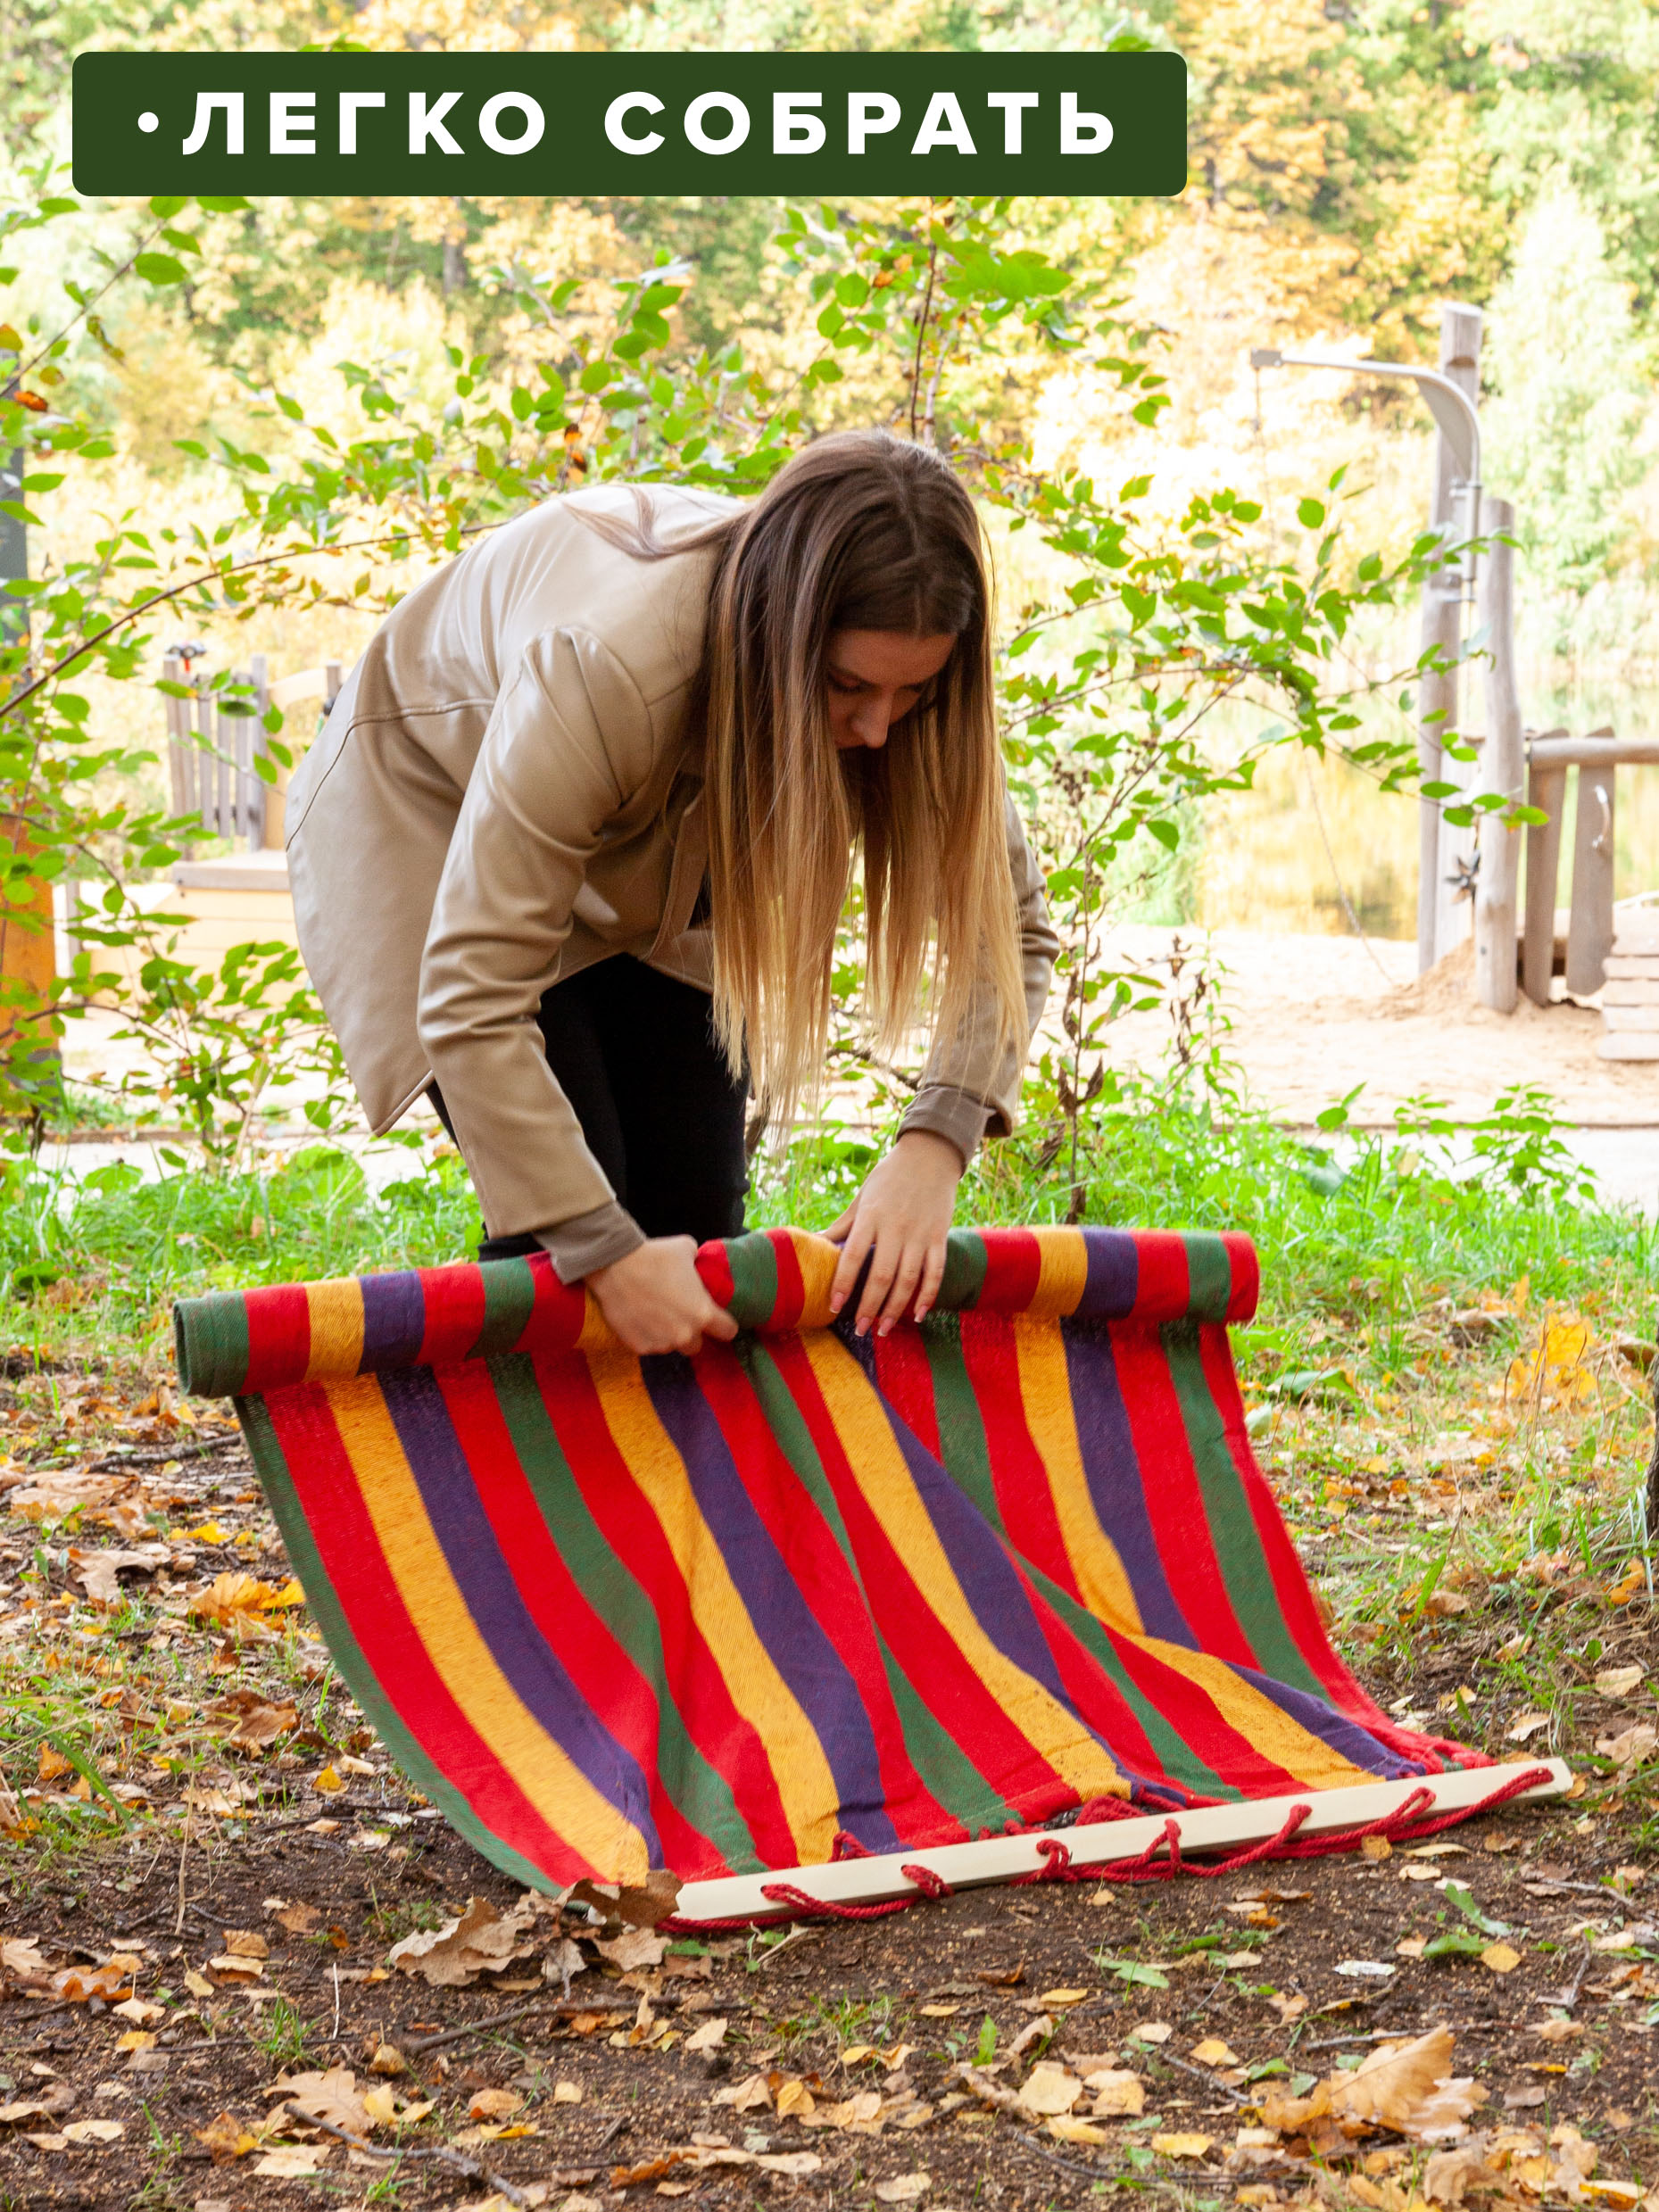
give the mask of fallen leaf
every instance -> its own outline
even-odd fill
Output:
[[[1558,2015],[1553,2015],[1543,2022],[1533,2026],[1531,2032],[1536,2037],[1547,2042],[1557,2042],[1578,2038],[1585,2033],[1582,2023]]]
[[[99,1968],[73,1968],[58,1972],[51,1977],[47,1986],[59,2001],[74,2004],[84,2003],[95,1997],[107,2002],[132,1995],[130,1964],[119,1964],[113,1959]]]
[[[1212,2149],[1214,2138],[1201,2133],[1156,2133],[1151,2138],[1151,2149],[1157,2153],[1177,2159],[1200,2159]]]
[[[1659,1728],[1649,1723],[1639,1723],[1616,1735],[1605,1736],[1596,1740],[1596,1752],[1610,1760],[1618,1767],[1635,1766],[1647,1760],[1659,1744]]]
[[[187,1991],[197,1999],[212,1997],[214,1993],[214,1984],[203,1975],[196,1969],[187,1969],[182,1977]]]
[[[552,2098],[555,2104],[580,2104],[585,2097],[581,2084],[571,2081],[562,2080],[555,2084]]]
[[[718,2050],[726,2038],[729,2022],[726,2017],[712,2017],[701,2024],[686,2040],[684,2049],[689,2053],[701,2053]]]
[[[1068,2116],[1059,2115],[1049,2117],[1046,2124],[1049,2133],[1062,2141],[1095,2145],[1115,2145],[1119,2140],[1116,2134],[1094,2125],[1091,2121]]]
[[[357,2092],[354,2075],[350,2069],[336,2067],[322,2071],[310,2071],[294,2076],[282,2075],[267,2093],[280,2098],[306,2117],[327,2121],[356,2135],[368,2133],[369,2119],[361,2097]]]
[[[1128,2069],[1102,2069],[1087,2076],[1086,2086],[1094,2092],[1093,2112],[1096,2117],[1140,2116],[1145,2109],[1145,2084],[1139,2074]]]
[[[1091,1993],[1087,1988],[1061,1988],[1042,1992],[1036,2001],[1044,2006],[1072,2006],[1084,2001]]]
[[[929,2018],[946,2018],[955,2017],[963,2009],[960,2005],[950,2003],[930,2003],[922,2005],[917,2008],[919,2017]]]
[[[155,2046],[158,2039],[154,2033],[135,2028],[125,2032],[117,2039],[114,2048],[118,2054],[146,2050]],[[158,2014],[162,2009],[156,2008]]]
[[[1208,2036],[1193,2048],[1190,2056],[1198,2063],[1211,2067],[1232,2067],[1240,2063],[1238,2056],[1224,2040]]]
[[[303,1902],[294,1902],[275,1912],[274,1918],[288,1933],[303,1936],[311,1934],[324,1918],[319,1908]]]
[[[229,1727],[228,1740],[236,1747],[253,1750],[263,1749],[296,1726],[298,1719],[297,1708],[291,1702],[272,1703],[248,1690],[240,1691],[204,1709],[207,1719]]]
[[[1082,2083],[1065,2067],[1050,2061],[1038,2062],[1017,2093],[1019,2108],[1033,2116],[1044,2117],[1070,2112],[1083,2093]]]
[[[474,2121],[485,2121],[508,2118],[522,2108],[525,2100],[521,2093],[504,2089],[485,2088],[475,2092],[469,2104],[469,2115]]]
[[[1287,1995],[1282,1992],[1273,1992],[1266,2001],[1278,2016],[1282,2025],[1289,2025],[1308,2009],[1308,1999],[1303,1994]]]
[[[1546,1712],[1530,1711],[1520,1714],[1506,1731],[1507,1740],[1524,1743],[1533,1735],[1551,1725],[1551,1715]]]
[[[1174,2030],[1170,2025],[1162,2021],[1151,2020],[1138,2024],[1129,2031],[1125,2039],[1158,2046],[1168,2041]]]
[[[1626,1696],[1638,1688],[1645,1679],[1646,1669],[1639,1662],[1603,1669],[1593,1678],[1593,1686],[1597,1694],[1609,1699]]]
[[[264,1962],[259,1959],[231,1953],[212,1956],[206,1963],[206,1973],[220,1983],[250,1983],[263,1978]]]
[[[51,1968],[32,1939],[12,1937],[0,1943],[0,1968],[11,1980],[26,1985],[31,1983],[44,1984],[50,1977]]]
[[[118,1579],[119,1570],[128,1567],[149,1575],[166,1562],[169,1555],[167,1545],[159,1543],[138,1549],[104,1549],[71,1546],[68,1553],[72,1579],[79,1582],[90,1603],[111,1609],[123,1602],[124,1595]]]
[[[265,2151],[252,2169],[255,2175],[275,2178],[300,2178],[318,2173],[328,2152],[318,2146],[276,2146]]]
[[[1486,2165],[1482,2146],[1472,2142],[1432,2154],[1425,2164],[1423,2183],[1423,2193],[1431,2202],[1459,2207],[1472,2191],[1487,2191],[1501,2185],[1501,2176]]]
[[[447,1921],[438,1930],[412,1934],[391,1948],[386,1960],[406,1973],[419,1973],[433,1986],[469,1987],[482,1973],[497,1971],[531,1947],[525,1940],[529,1914],[527,1907],[518,1906],[506,1915],[499,1914],[488,1900],[474,1896],[462,1914]]]
[[[196,2141],[208,2150],[215,2163],[244,2156],[258,2147],[258,2140],[232,2115],[226,2110],[205,2127],[195,2132]]]
[[[1364,1838],[1360,1846],[1362,1856],[1368,1860],[1375,1862],[1385,1860],[1392,1855],[1393,1846],[1387,1837],[1380,1835],[1371,1835]]]
[[[810,2117],[816,2108],[816,2100],[807,2084],[799,2079],[790,2079],[783,2083],[776,2092],[775,2108],[779,2120],[792,2117],[802,2118]]]
[[[874,2193],[880,2201],[886,2204],[908,2204],[916,2202],[926,2192],[931,2184],[931,2175],[925,2172],[917,2172],[894,2177],[875,2185]]]
[[[597,1941],[593,1947],[626,1973],[660,1965],[669,1940],[646,1926],[628,1927],[614,1938]]]
[[[755,2073],[738,2084],[731,2085],[716,2092],[713,2101],[716,2105],[730,2105],[736,2112],[771,2108],[771,2092],[765,2074]]]
[[[1383,1978],[1390,1976],[1397,1970],[1386,1962],[1350,1959],[1339,1962],[1333,1969],[1337,1974],[1352,1978]]]
[[[377,2126],[402,2126],[413,2125],[435,2109],[433,2102],[415,2100],[402,2101],[387,2082],[380,2082],[366,2092],[362,2102],[369,2121]],[[480,2094],[502,2094],[506,2092],[485,2092]]]
[[[267,1959],[270,1954],[268,1941],[256,1931],[228,1928],[222,1931],[224,1950],[227,1954],[258,1960]]]
[[[1506,1943],[1495,1942],[1482,1950],[1480,1954],[1482,1963],[1496,1974],[1504,1975],[1511,1972],[1522,1963],[1521,1954]]]
[[[65,2140],[71,2143],[109,2143],[121,2139],[125,2133],[125,2124],[118,2119],[95,2117],[66,2123],[62,2131]]]

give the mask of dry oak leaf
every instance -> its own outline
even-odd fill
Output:
[[[365,2135],[370,2124],[362,2098],[357,2092],[354,2074],[350,2069],[336,2067],[322,2071],[309,2071],[294,2076],[282,2075],[266,2094],[281,2097],[303,2117],[327,2121],[354,2134]]]
[[[1595,1748],[1598,1753],[1611,1760],[1616,1767],[1635,1766],[1646,1760],[1659,1744],[1659,1728],[1649,1723],[1639,1723],[1616,1735],[1605,1736],[1597,1739]]]
[[[643,1884],[635,1886],[595,1883],[585,1878],[575,1883],[559,1901],[593,1907],[610,1926],[654,1926],[676,1910],[681,1885],[679,1878],[668,1869],[652,1869]]]
[[[687,2052],[701,2053],[718,2050],[726,2038],[729,2020],[724,2017],[712,2017],[701,2024],[687,2039],[684,2047]]]
[[[1402,2044],[1380,2046],[1353,2073],[1330,2078],[1323,2086],[1335,2115],[1371,2123],[1423,2142],[1456,2141],[1466,2133],[1469,2116],[1487,2100],[1487,2092],[1470,2079],[1448,2080],[1453,2048],[1452,2033],[1442,2026]]]
[[[1593,1678],[1593,1686],[1597,1694],[1609,1699],[1626,1696],[1638,1688],[1645,1678],[1646,1669],[1640,1663],[1632,1663],[1602,1670]]]
[[[317,1907],[297,1901],[274,1911],[273,1915],[278,1925],[290,1934],[303,1936],[312,1933],[324,1916]]]
[[[476,2121],[487,2121],[508,2118],[522,2108],[525,2100],[521,2093],[506,2089],[486,2088],[476,2092],[469,2104],[469,2117]]]
[[[225,1571],[217,1575],[212,1584],[188,1599],[187,1610],[192,1618],[220,1624],[235,1632],[272,1633],[258,1617],[263,1612],[302,1605],[305,1600],[296,1580],[278,1587],[242,1571]]]
[[[204,1717],[228,1728],[228,1741],[237,1748],[261,1750],[294,1727],[298,1719],[297,1708],[291,1702],[271,1703],[253,1692],[243,1689],[205,1709]]]
[[[483,1973],[498,1971],[531,1948],[525,1940],[527,1914],[522,1905],[502,1916],[485,1898],[471,1897],[464,1911],[435,1931],[415,1933],[392,1947],[386,1960],[406,1973],[418,1973],[433,1986],[469,1987]]]
[[[110,1609],[122,1603],[123,1594],[118,1579],[119,1570],[131,1567],[149,1575],[166,1562],[170,1553],[167,1545],[157,1543],[137,1549],[97,1549],[71,1545],[68,1555],[72,1578],[79,1583],[90,1603]]]
[[[1470,2191],[1491,2190],[1501,2185],[1501,2176],[1485,2163],[1483,2139],[1475,2138],[1453,2149],[1432,2153],[1425,2166],[1422,2184],[1423,2196],[1431,2202],[1456,2207],[1461,2205]]]
[[[1145,2109],[1145,2084],[1139,2075],[1129,2069],[1102,2069],[1088,2075],[1086,2085],[1095,2092],[1092,2112],[1096,2117],[1139,2117]]]
[[[232,1956],[256,1960],[267,1959],[270,1955],[269,1944],[264,1937],[256,1931],[227,1928],[222,1931],[225,1952]]]
[[[300,2178],[318,2173],[329,2153],[327,2146],[294,2145],[274,2147],[264,2151],[252,2170],[254,2175],[274,2178]]]
[[[1038,2062],[1017,2093],[1018,2108],[1032,2116],[1044,2117],[1070,2113],[1084,2092],[1082,2083],[1062,2066],[1050,2062]]]
[[[216,2164],[244,2156],[258,2147],[258,2139],[234,2116],[225,2110],[204,2128],[195,2131],[195,2140],[208,2150]]]
[[[12,1937],[0,1943],[0,1968],[9,1979],[22,1985],[46,1983],[52,1971],[33,1939]]]
[[[716,2093],[713,2101],[716,2105],[729,2105],[737,2112],[770,2108],[772,2097],[767,2076],[756,2072],[738,2084],[730,2085]]]
[[[626,1973],[660,1965],[668,1946],[668,1939],[647,1926],[627,1927],[615,1938],[596,1940],[594,1946],[597,1951]]]
[[[403,2075],[408,2069],[408,2063],[402,2052],[396,2046],[381,2042],[377,2044],[369,2061],[369,2071],[378,2075],[394,2077]]]
[[[1309,2001],[1305,1994],[1288,1995],[1282,1992],[1273,1992],[1267,2001],[1281,2020],[1282,2025],[1290,2025],[1307,2010]]]

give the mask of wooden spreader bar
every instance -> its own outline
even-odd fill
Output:
[[[1570,1768],[1559,1760],[1534,1760],[1322,1792],[1307,1792],[1223,1806],[1010,1835],[689,1884],[681,1890],[676,1911],[680,1921],[742,1920],[799,1910],[766,1893],[784,1886],[796,1895],[826,1904],[864,1904],[922,1896],[937,1882],[958,1889],[1005,1882],[1044,1870],[1057,1843],[1064,1845],[1074,1870],[1132,1860],[1166,1842],[1173,1822],[1183,1858],[1199,1853],[1233,1853],[1276,1836],[1298,1805],[1311,1809],[1296,1834],[1308,1839],[1388,1819],[1418,1793],[1428,1791],[1434,1801],[1421,1812],[1424,1820],[1472,1809],[1523,1775],[1547,1769],[1548,1778],[1509,1799],[1512,1803],[1537,1802],[1564,1795],[1572,1780]],[[925,1869],[924,1883],[905,1870]]]

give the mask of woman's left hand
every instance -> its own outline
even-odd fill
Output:
[[[918,1322],[931,1308],[943,1276],[947,1235],[965,1163],[949,1139],[919,1130],[901,1136],[868,1177],[854,1205],[825,1233],[843,1249],[831,1288],[830,1312],[838,1313],[852,1292],[867,1255],[874,1255],[857,1315],[856,1331],[862,1336],[875,1324],[884,1337],[909,1308]]]

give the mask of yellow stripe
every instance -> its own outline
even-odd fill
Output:
[[[364,1337],[364,1306],[361,1283],[356,1277],[313,1282],[306,1286],[310,1333],[310,1351],[305,1379],[312,1380],[356,1376],[361,1367]]]
[[[1081,1229],[1050,1226],[1035,1229],[1041,1256],[1038,1286],[1028,1311],[1033,1316],[1055,1317],[1075,1313],[1087,1284],[1088,1254],[1086,1239]]]
[[[1240,1678],[1224,1660],[1150,1637],[1141,1639],[1143,1649],[1205,1692],[1224,1720],[1262,1755],[1291,1774],[1299,1784],[1314,1788],[1341,1787],[1375,1779],[1298,1724],[1271,1700]]]
[[[807,1337],[803,1342],[842,1446],[867,1504],[882,1526],[918,1590],[980,1679],[1040,1759],[1084,1796],[1126,1794],[1126,1784],[1103,1747],[1046,1688],[1003,1654],[981,1627],[950,1562],[884,1415],[856,1361],[837,1338],[825,1333]]]
[[[1014,1330],[1021,1396],[1028,1430],[1043,1462],[1068,1560],[1082,1603],[1110,1628],[1139,1636],[1144,1630],[1130,1580],[1101,1522],[1089,1488],[1075,1425],[1064,1340],[1054,1321],[1015,1316]]]
[[[629,1471],[663,1530],[685,1587],[695,1622],[719,1669],[734,1703],[760,1737],[802,1865],[827,1860],[839,1820],[839,1792],[817,1731],[776,1667],[756,1628],[695,1499],[684,1462],[656,1413],[635,1358],[619,1356],[593,1361],[589,1368],[608,1426]]]
[[[603,1879],[637,1885],[648,1873],[648,1849],[639,1830],[601,1795],[525,1704],[500,1669],[449,1570],[375,1376],[336,1383],[326,1395],[397,1590],[444,1684],[474,1727],[538,1812]]]
[[[841,1249],[826,1238],[792,1229],[789,1232],[803,1284],[804,1304],[797,1327],[803,1329],[827,1327],[830,1323],[829,1296],[834,1276],[841,1256]]]
[[[613,1332],[592,1291],[586,1290],[583,1321],[574,1348],[584,1355],[623,1350],[620,1341]]]

